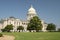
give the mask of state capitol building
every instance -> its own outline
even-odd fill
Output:
[[[10,17],[5,19],[3,19],[3,23],[1,19],[0,21],[0,30],[6,27],[6,25],[8,25],[12,24],[14,26],[13,29],[15,31],[17,31],[17,26],[23,26],[24,28],[24,32],[27,32],[27,25],[29,22],[29,20],[35,16],[38,16],[36,11],[33,7],[32,5],[28,10],[27,13],[28,11],[27,16],[27,17],[26,21],[21,20],[14,17]],[[47,24],[42,20],[41,19],[42,26],[43,24],[42,31],[44,31],[45,33],[47,26]]]

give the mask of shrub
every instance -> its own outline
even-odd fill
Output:
[[[5,32],[7,30],[5,29],[1,29],[2,32]]]
[[[2,32],[10,32],[10,30],[13,30],[13,25],[7,25],[3,30],[2,28]]]
[[[23,32],[24,28],[23,26],[18,26],[17,30],[19,30],[19,33],[21,29]]]
[[[0,37],[2,37],[4,35],[0,33]]]

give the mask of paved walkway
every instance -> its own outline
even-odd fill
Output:
[[[14,40],[16,38],[13,36],[4,35],[3,37],[0,37],[0,40]]]

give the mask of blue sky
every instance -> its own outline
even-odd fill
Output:
[[[47,23],[52,23],[56,24],[57,27],[60,27],[60,0],[0,0],[0,19],[3,18],[7,18],[11,16],[14,16],[15,17],[23,20],[26,19],[28,10],[30,8],[31,4],[32,4],[34,8],[35,8],[38,15],[40,19],[42,19]]]

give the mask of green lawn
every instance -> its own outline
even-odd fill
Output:
[[[22,33],[16,32],[12,32],[14,33],[2,33],[7,35],[11,35],[15,36],[15,40],[60,40],[60,32],[40,32],[36,33],[38,32],[33,33],[27,32],[29,33],[25,32],[20,32]]]

